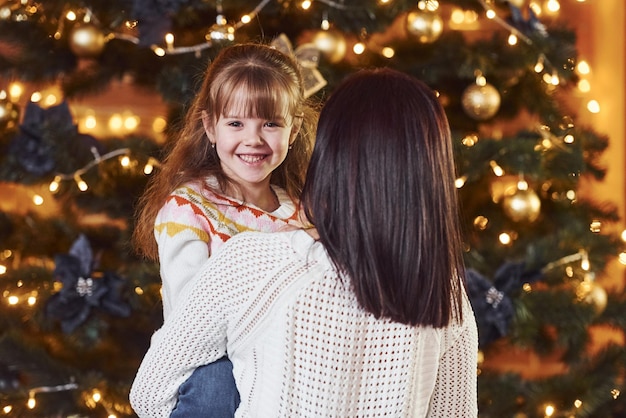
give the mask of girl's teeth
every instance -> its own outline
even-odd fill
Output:
[[[240,158],[244,161],[250,163],[258,162],[264,158],[263,156],[258,156],[244,155],[240,155]]]

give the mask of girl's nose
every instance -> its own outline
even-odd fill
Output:
[[[248,130],[247,131],[243,141],[245,145],[253,146],[258,145],[260,145],[264,142],[261,128],[255,127]]]

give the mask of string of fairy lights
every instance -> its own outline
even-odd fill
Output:
[[[71,27],[69,40],[75,54],[82,57],[97,56],[111,39],[115,39],[138,44],[140,40],[132,33],[138,22],[126,21],[122,30],[108,31],[100,26],[98,19],[88,8],[75,8],[68,5],[58,20],[58,25],[52,37],[59,40],[65,38],[66,27]],[[221,2],[217,2],[217,15],[215,23],[208,28],[204,39],[194,45],[179,45],[173,33],[166,33],[161,42],[149,47],[158,56],[194,53],[213,47],[216,42],[235,41],[238,30],[251,22],[272,0],[261,0],[248,12],[234,20],[225,16],[221,7]],[[541,210],[540,200],[529,184],[523,173],[507,174],[498,161],[502,155],[496,155],[486,163],[497,178],[507,178],[505,189],[499,197],[505,204],[507,215],[516,220],[533,221]],[[312,41],[331,63],[340,62],[350,50],[356,57],[369,50],[388,58],[395,56],[393,48],[369,43],[362,37],[349,38],[338,33],[325,13],[319,31]],[[482,18],[494,22],[509,33],[508,44],[513,48],[520,41],[532,45],[531,39],[499,15],[493,0],[477,0],[484,10],[484,15],[456,7],[451,11],[448,26],[459,30],[476,27]],[[476,120],[487,120],[497,113],[500,103],[499,93],[488,81],[482,69],[475,69],[475,84],[468,86],[463,98],[464,109]],[[437,40],[445,25],[439,13],[440,3],[435,0],[423,0],[417,2],[415,11],[407,13],[407,30],[418,42],[429,43]],[[48,186],[49,193],[58,193],[62,182],[73,182],[80,192],[88,191],[89,186],[82,175],[105,161],[116,159],[125,168],[138,166],[129,148],[120,148],[101,155],[92,147],[93,160],[69,173],[56,173]],[[582,249],[577,253],[564,257],[545,266],[544,271],[564,266],[565,274],[572,279],[575,275],[575,265],[586,273],[579,286],[578,298],[584,299],[594,290],[603,290],[594,284],[594,273],[586,250]],[[103,392],[96,388],[83,389],[74,381],[65,384],[32,388],[28,391],[27,408],[33,410],[37,405],[36,394],[82,389],[85,404],[93,409],[100,404],[107,410],[107,418],[117,418],[117,413],[103,398]],[[0,2],[0,19],[26,20],[35,18],[44,6],[42,2],[26,0]],[[567,128],[562,135],[555,134],[545,125],[535,127],[542,139],[538,145],[543,151],[554,147],[566,147],[575,141],[571,119],[567,118],[562,122]],[[533,69],[550,90],[562,84],[557,72],[545,55],[539,53]],[[510,0],[514,6],[528,5],[537,16],[559,13],[560,5],[559,0]],[[4,290],[1,302],[13,307],[31,307],[37,304],[37,290],[21,294]],[[23,86],[13,81],[6,90],[0,90],[0,118],[23,93]],[[591,89],[589,64],[584,60],[578,60],[576,67],[579,91],[587,94]],[[351,11],[344,3],[330,0],[302,0],[299,5],[304,14],[317,2],[329,8],[347,12]],[[30,100],[50,104],[57,103],[60,99],[53,94],[47,96],[39,90],[30,95]],[[461,188],[485,167],[471,167],[475,172],[462,173],[456,180],[456,188]],[[125,119],[116,114],[116,121],[109,125],[127,126],[130,131],[138,123],[136,117],[131,115]],[[0,254],[0,276],[8,271],[7,261],[16,255],[6,248]],[[504,231],[497,237],[502,246],[512,245],[516,237],[515,231]],[[151,157],[141,167],[144,174],[150,175],[160,162]],[[461,140],[466,147],[473,147],[479,140],[478,134],[470,134]],[[486,229],[490,219],[479,215],[474,221],[474,226],[480,230]],[[600,111],[599,102],[590,99],[586,107],[592,114]],[[547,418],[553,416],[558,412],[553,404],[546,404],[543,412]],[[87,128],[95,126],[94,116],[88,116],[80,123]],[[564,193],[564,198],[573,202],[578,198],[574,189]],[[599,233],[602,227],[600,221],[593,221],[589,227],[592,232]],[[153,124],[155,133],[163,130],[165,121],[161,118]],[[0,411],[7,415],[12,414],[13,404],[0,405]],[[32,198],[35,205],[44,204],[44,198],[38,193]],[[379,0],[379,7],[387,7],[394,0]],[[621,394],[618,388],[612,388],[610,395],[615,399]],[[575,400],[574,411],[582,408],[584,400]],[[619,255],[620,262],[626,266],[626,251]],[[531,284],[524,284],[523,291],[533,291]],[[137,294],[142,294],[144,289],[136,288]],[[626,242],[626,230],[621,239]],[[18,283],[17,288],[22,288],[23,284]]]

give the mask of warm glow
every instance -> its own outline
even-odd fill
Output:
[[[563,141],[568,144],[572,144],[574,141],[574,136],[570,134],[568,134],[564,137]]]
[[[92,399],[96,402],[99,402],[102,398],[102,397],[99,391],[95,390],[94,391],[92,395]]]
[[[598,102],[595,100],[590,100],[587,104],[587,108],[589,112],[596,114],[600,112],[600,107],[599,102]]]
[[[166,119],[162,117],[159,117],[155,118],[152,124],[152,128],[154,132],[161,133],[166,129],[167,123]]]
[[[581,60],[577,65],[576,68],[579,73],[585,75],[589,74],[591,70],[589,65],[585,60]]]
[[[459,8],[455,8],[452,12],[450,18],[451,22],[457,24],[462,24],[465,20],[465,14],[463,10]]]
[[[153,47],[153,51],[157,56],[161,56],[159,57],[165,56],[166,53],[164,49],[159,47],[155,47],[157,46]]]
[[[122,156],[120,159],[120,164],[122,167],[126,167],[126,168],[130,166],[130,158],[127,156]]]
[[[88,186],[86,182],[79,176],[81,175],[76,174],[74,177],[74,179],[79,190],[84,192],[85,191],[88,189]]]
[[[38,299],[34,296],[29,296],[27,300],[27,302],[29,306],[34,306],[36,304],[37,300]]]
[[[110,130],[115,132],[121,130],[123,126],[123,119],[121,115],[118,114],[114,114],[110,117],[108,125]]]
[[[381,52],[382,55],[387,58],[391,58],[395,55],[395,51],[393,48],[389,47],[384,47]]]
[[[140,122],[140,118],[137,116],[132,115],[134,116],[129,116],[124,119],[124,128],[130,131],[134,131],[138,126]]]
[[[512,240],[511,235],[507,233],[501,233],[499,236],[499,240],[501,244],[506,245],[507,245],[511,244]]]
[[[11,305],[17,305],[19,301],[19,298],[16,296],[9,296],[7,299],[8,303]]]
[[[23,92],[23,85],[17,82],[13,82],[15,83],[11,83],[8,90],[12,101],[18,101]]]
[[[545,414],[547,417],[551,417],[554,413],[555,412],[555,408],[551,405],[547,405],[545,409]]]
[[[455,184],[456,188],[462,188],[467,180],[467,176],[461,176],[455,180]]]
[[[499,166],[495,160],[493,160],[489,163],[491,167],[493,172],[496,176],[500,177],[504,175],[504,171],[501,166]]]
[[[0,265],[0,275],[5,274],[7,270],[6,266],[1,264]]]
[[[44,202],[44,200],[42,196],[38,194],[35,194],[32,199],[34,204],[37,206],[39,206],[43,204]]]
[[[241,17],[241,22],[245,24],[249,23],[251,20],[251,19],[250,15],[245,15]]]
[[[68,12],[65,17],[66,17],[66,19],[71,21],[75,21],[77,17],[75,12],[73,11],[68,11]]]
[[[58,191],[60,184],[61,179],[59,176],[55,176],[54,180],[50,183],[49,187],[49,191],[53,193],[57,191]]]
[[[557,14],[560,9],[560,4],[558,0],[547,0],[545,4],[546,11],[550,14]]]
[[[304,0],[301,4],[301,8],[304,10],[308,10],[311,6],[312,2],[309,0]]]
[[[578,90],[584,93],[588,93],[591,89],[591,86],[588,80],[584,79],[580,79],[577,84]]]
[[[364,53],[365,49],[365,45],[361,42],[357,42],[353,47],[353,52],[358,55]]]
[[[86,129],[91,130],[95,129],[97,125],[97,121],[95,116],[93,115],[88,115],[85,117],[84,124]]]
[[[496,14],[494,10],[490,9],[486,11],[486,17],[489,19],[494,19],[496,16]]]
[[[8,405],[3,407],[3,411],[5,414],[9,414],[12,410],[12,406],[10,405]]]
[[[512,46],[517,44],[518,43],[518,39],[516,35],[512,34],[510,34],[508,38],[508,44]]]
[[[36,405],[36,401],[34,397],[31,396],[28,400],[27,403],[27,407],[30,409],[34,409]]]

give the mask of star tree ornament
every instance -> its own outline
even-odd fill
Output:
[[[501,101],[501,97],[497,89],[492,85],[486,82],[481,83],[475,83],[469,86],[463,91],[461,99],[462,106],[466,114],[475,120],[482,121],[487,120],[496,115],[500,107]]]

